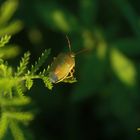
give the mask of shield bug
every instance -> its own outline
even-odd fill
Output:
[[[74,71],[75,63],[75,52],[74,54],[71,50],[71,45],[68,37],[66,36],[68,42],[69,52],[65,53],[63,53],[57,54],[59,55],[55,58],[54,59],[54,60],[49,69],[49,75],[48,75],[51,82],[53,83],[57,83],[62,81],[65,82],[69,81],[70,82],[74,82],[76,81],[73,75]]]

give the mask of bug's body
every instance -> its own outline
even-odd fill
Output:
[[[62,81],[68,77],[68,76],[70,77],[72,77],[72,75],[69,76],[70,72],[71,74],[71,72],[75,65],[75,57],[74,59],[75,55],[71,52],[67,53],[60,53],[54,60],[54,61],[51,66],[49,72],[49,77],[50,81],[54,83],[58,83],[58,82]]]
[[[53,83],[57,83],[62,81],[65,82],[76,82],[76,80],[73,76],[74,69],[75,65],[75,52],[74,54],[71,50],[71,47],[70,42],[67,36],[66,37],[68,42],[69,52],[67,53],[61,53],[55,58],[54,59],[54,60],[50,67],[49,71],[49,75],[48,75],[51,82]]]

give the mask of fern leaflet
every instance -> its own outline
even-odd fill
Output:
[[[6,43],[7,44],[8,43],[11,37],[10,35],[6,35],[2,37],[1,36],[0,43],[0,47],[4,47]]]
[[[44,54],[43,52],[40,58],[39,56],[38,62],[37,60],[33,66],[32,64],[31,70],[31,74],[33,74],[39,70],[39,69],[43,64],[46,60],[48,56],[50,53],[50,49],[46,50],[45,49]]]
[[[19,67],[17,67],[17,71],[16,76],[19,76],[25,73],[25,71],[29,62],[30,54],[29,52],[26,52],[21,60]]]

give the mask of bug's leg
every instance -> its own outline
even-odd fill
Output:
[[[70,71],[69,75],[64,79],[69,79],[73,77],[74,69],[74,68]]]
[[[73,75],[74,71],[74,67],[70,72],[68,76],[62,81],[68,83],[73,83],[77,81],[75,77]]]
[[[72,76],[74,74],[75,70],[74,68],[73,68],[70,73],[72,73]]]
[[[67,82],[71,80],[72,78],[73,80],[73,72],[71,70],[70,73],[64,78],[56,82],[56,83],[63,82]]]

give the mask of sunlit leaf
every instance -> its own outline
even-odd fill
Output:
[[[117,49],[116,48],[112,48],[110,54],[110,56],[112,68],[114,71],[114,72],[123,83],[129,86],[131,86],[135,85],[136,81],[136,70],[134,65],[132,61],[130,60]]]
[[[51,4],[53,3],[46,3],[44,6],[43,4],[37,5],[37,8],[40,16],[42,20],[45,24],[50,26],[51,28],[65,32],[69,32],[75,30],[77,30],[79,28],[78,23],[76,17],[75,17],[70,13],[66,10],[64,10],[64,8],[59,7],[59,5],[55,3]]]
[[[7,0],[6,2],[5,0],[5,4],[4,2],[0,10],[0,14],[1,12],[0,17],[0,26],[4,24],[8,24],[7,23],[13,15],[17,9],[18,4],[18,0]]]

